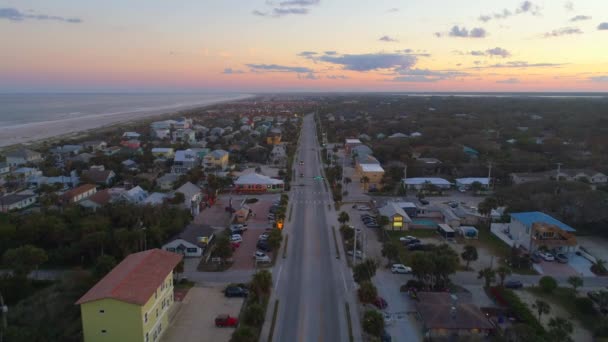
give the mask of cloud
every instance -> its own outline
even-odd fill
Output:
[[[487,55],[492,56],[498,56],[503,58],[510,57],[511,55],[511,53],[505,49],[498,47],[494,47],[496,48],[486,50]]]
[[[469,74],[464,72],[448,70],[449,71],[435,71],[427,69],[403,69],[398,72],[399,76],[394,77],[389,81],[398,82],[424,83],[441,81],[447,79],[451,79],[451,78],[468,76]]]
[[[496,83],[503,84],[516,84],[520,83],[520,80],[516,78],[510,78],[508,79],[500,80],[496,81]]]
[[[260,16],[267,16],[268,14],[269,13],[258,11],[260,10],[253,10],[252,13],[253,15]]]
[[[325,51],[324,54],[327,55],[332,56],[337,54],[337,51]]]
[[[598,76],[590,77],[589,80],[593,82],[595,82],[608,83],[608,75],[604,75],[602,76]]]
[[[307,73],[312,73],[313,71],[312,69],[304,67],[290,66],[286,66],[274,64],[245,64],[255,72],[284,72]]]
[[[286,0],[288,1],[283,1],[279,3],[279,6],[309,6],[318,5],[320,2],[320,0]]]
[[[576,16],[575,16],[568,21],[572,22],[583,21],[592,19],[592,17],[590,16],[582,15],[578,15]]]
[[[380,36],[379,41],[388,42],[398,42],[398,40],[387,35],[385,35],[381,37]]]
[[[566,3],[565,1],[564,8],[568,11],[574,11],[574,5],[572,1],[567,1]]]
[[[525,61],[510,61],[512,62],[507,62],[503,64],[497,64],[491,65],[485,68],[525,68],[546,67],[556,67],[564,65],[563,63],[532,63],[532,64]]]
[[[563,28],[557,29],[550,32],[545,33],[543,36],[546,38],[558,37],[568,35],[578,34],[582,34],[584,32],[580,29],[575,27],[565,27]]]
[[[317,58],[317,60],[328,63],[342,66],[346,70],[350,70],[363,72],[381,69],[407,69],[415,65],[417,61],[417,57],[412,55],[395,53],[371,53],[367,54],[354,54],[332,55],[324,55]]]
[[[59,16],[54,16],[42,14],[35,14],[35,12],[31,12],[31,14],[24,13],[14,8],[0,8],[0,19],[5,19],[13,22],[17,22],[29,20],[52,21],[56,21],[68,23],[80,23],[83,21],[79,18],[70,18]]]
[[[452,28],[447,35],[451,37],[468,38],[482,38],[486,37],[487,33],[485,29],[481,28],[474,28],[469,31],[465,26],[461,27],[455,24]],[[447,34],[438,32],[434,34],[438,37],[442,37]]]
[[[252,13],[253,15],[266,17],[272,17],[277,18],[289,15],[305,15],[310,12],[307,7],[320,4],[320,0],[287,0],[278,2],[274,1],[267,0],[266,3],[269,6],[274,7],[267,11],[253,10]]]
[[[608,22],[604,22],[600,24],[599,23],[598,30],[608,30]]]
[[[306,8],[274,8],[272,12],[274,17],[281,17],[287,15],[293,14],[300,15],[304,15],[309,13],[309,10]]]
[[[225,68],[223,72],[221,73],[226,74],[243,74],[244,72],[244,71],[236,69],[229,68]]]
[[[523,1],[517,8],[513,10],[503,9],[502,11],[489,14],[482,15],[477,19],[483,22],[487,22],[494,19],[495,20],[507,19],[509,17],[521,14],[529,13],[535,16],[541,15],[541,8],[530,1]]]
[[[344,79],[349,79],[349,77],[344,75],[327,75],[326,78],[335,80],[339,79],[346,80]]]
[[[303,51],[299,53],[298,52],[297,56],[308,58],[311,58],[318,54],[317,52],[311,51]]]
[[[302,79],[315,80],[320,79],[312,72],[310,72],[302,76],[303,75],[299,74],[297,76],[298,79]]]
[[[388,13],[392,13],[399,12],[399,8],[391,8],[387,10]]]

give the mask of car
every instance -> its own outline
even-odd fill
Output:
[[[300,165],[304,165],[304,161],[301,160],[300,163]]]
[[[407,274],[412,272],[412,271],[411,267],[406,266],[402,264],[393,264],[391,268],[391,272],[394,273]]]
[[[428,205],[430,202],[427,200],[422,198],[418,200],[420,201],[419,202],[423,205]]]
[[[358,250],[355,253],[355,255],[357,259],[361,259],[363,258],[363,254],[362,251]],[[354,251],[351,250],[347,251],[347,256],[348,254],[351,258],[353,256],[353,252]]]
[[[268,255],[261,251],[256,251],[254,254],[255,261],[259,263],[269,263],[271,262],[271,258]]]
[[[365,217],[370,218],[374,218],[374,216],[370,214],[361,214],[360,217],[363,218],[367,218]]]
[[[231,234],[237,234],[241,235],[248,229],[246,228],[241,226],[241,227],[236,226],[234,227],[230,227]]]
[[[422,243],[419,239],[415,238],[413,239],[408,241],[404,243],[407,246],[415,244],[420,244]]]
[[[302,173],[299,174],[300,177],[304,177],[304,174]]]
[[[558,262],[559,263],[565,264],[568,263],[568,258],[565,254],[561,253],[557,253],[555,256],[555,258]]]
[[[240,242],[231,242],[231,246],[234,251],[235,249],[240,247]]]
[[[368,211],[372,209],[369,206],[365,205],[358,205],[354,204],[352,208],[360,211]]]
[[[413,251],[420,250],[420,251],[425,249],[424,245],[422,243],[418,242],[407,245],[409,246],[408,247],[408,250]]]
[[[418,239],[417,238],[413,236],[408,236],[410,235],[402,237],[399,238],[400,242],[408,242],[414,240]]]
[[[511,289],[518,289],[523,288],[523,284],[521,281],[517,280],[510,280],[506,282],[505,283],[505,287]]]
[[[387,308],[388,306],[388,304],[384,298],[378,296],[373,302],[372,304],[378,308],[382,310]]]
[[[555,258],[551,253],[547,252],[537,252],[540,257],[545,261],[550,262],[555,261]]]
[[[449,204],[448,205],[452,208],[457,208],[459,204],[457,203],[459,202],[451,201],[447,203]]]
[[[230,238],[230,241],[233,242],[242,242],[242,236],[239,234],[232,234]]]
[[[268,239],[270,235],[269,233],[265,233],[261,234],[258,238],[258,241],[264,241],[268,240]]]
[[[535,253],[530,256],[530,258],[533,263],[537,263],[537,264],[541,262],[542,260],[540,256]]]
[[[392,338],[390,334],[384,329],[383,330],[380,337],[380,341],[383,342],[392,342]]]
[[[218,315],[215,319],[215,326],[218,327],[235,327],[237,326],[239,321],[238,318],[231,316],[227,314],[221,314],[223,315]]]
[[[248,289],[238,286],[229,286],[224,290],[225,297],[247,297],[248,293]]]
[[[462,187],[458,188],[458,191],[462,193],[466,193],[467,191],[467,189],[465,188]]]
[[[372,223],[371,224],[367,224],[365,225],[369,228],[379,228],[380,226],[376,223]]]
[[[266,241],[258,241],[258,242],[256,245],[256,246],[259,250],[265,252],[269,252],[273,250],[271,248]]]
[[[375,218],[363,218],[362,221],[365,222],[370,222],[375,223],[377,222]]]
[[[600,296],[600,292],[603,292],[601,291],[591,291],[587,292],[587,295],[593,302],[598,303],[599,301]]]

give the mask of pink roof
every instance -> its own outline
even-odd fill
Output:
[[[182,259],[182,255],[158,249],[152,249],[147,251],[131,254],[128,256],[75,303],[81,304],[102,299],[114,299],[125,302],[140,305],[144,305],[150,298],[168,275]]]

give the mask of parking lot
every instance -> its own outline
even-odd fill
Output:
[[[214,322],[215,317],[220,314],[229,314],[237,317],[244,302],[242,298],[226,298],[223,293],[224,285],[219,286],[207,287],[197,285],[191,289],[181,303],[177,309],[178,310],[174,318],[162,339],[165,342],[216,342],[229,341],[234,330],[233,328],[219,328],[215,327]]]

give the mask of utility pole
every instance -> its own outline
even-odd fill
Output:
[[[356,263],[356,255],[357,237],[357,232],[358,232],[356,228],[354,228],[354,236],[353,253],[353,267]]]
[[[556,180],[558,181],[560,180],[561,166],[564,164],[562,163],[557,163],[557,171]]]
[[[491,188],[491,183],[492,185],[491,178],[492,165],[492,161],[490,161],[488,165],[488,187]]]
[[[404,178],[402,182],[400,183],[402,183],[402,187],[405,189],[406,189],[406,185],[405,181],[407,178],[407,168],[408,168],[407,164],[405,164],[404,169]]]

